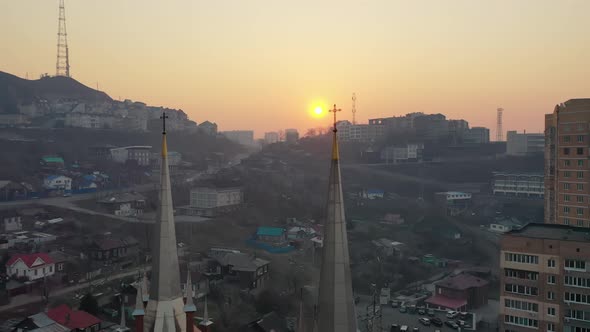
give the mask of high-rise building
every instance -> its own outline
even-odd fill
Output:
[[[222,134],[230,140],[236,143],[247,146],[253,146],[254,144],[254,132],[251,130],[235,130],[231,131],[223,131]]]
[[[279,134],[276,132],[266,132],[264,136],[264,143],[266,144],[270,144],[277,143],[279,140]]]
[[[585,332],[590,330],[590,236],[585,229],[565,225],[529,224],[519,230],[512,230],[501,237],[501,253],[500,262],[501,274],[499,331],[529,331],[534,330],[552,332]]]
[[[545,222],[585,227],[590,227],[590,148],[590,99],[571,99],[555,107],[554,113],[545,115]]]
[[[471,127],[465,134],[463,138],[463,142],[469,144],[485,144],[490,142],[490,132],[488,128],[482,127]]]
[[[292,144],[297,142],[299,139],[299,131],[298,133],[297,129],[286,129],[285,132],[285,142],[288,143]]]
[[[545,135],[542,133],[517,133],[517,131],[507,131],[507,154],[510,155],[522,156],[527,155],[538,153],[542,153],[544,151],[545,143]]]

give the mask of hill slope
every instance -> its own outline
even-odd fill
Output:
[[[98,101],[108,101],[112,100],[107,94],[90,88],[71,78],[65,77],[44,77],[37,80],[28,80],[0,71],[0,113],[17,113],[17,104],[30,102],[36,99],[45,99],[49,100],[62,99],[74,99]]]

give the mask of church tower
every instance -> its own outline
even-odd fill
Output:
[[[324,225],[324,234],[320,275],[316,332],[357,332],[357,325],[352,288],[348,245],[343,196],[342,191],[336,123],[336,112],[340,111],[334,104],[334,109],[329,111],[334,113],[334,123],[330,174],[326,218]]]

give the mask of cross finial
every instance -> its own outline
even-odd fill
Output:
[[[337,132],[336,123],[336,112],[340,112],[342,110],[336,108],[336,104],[334,104],[333,109],[328,111],[334,113],[333,118],[334,116],[334,125],[333,132]]]
[[[170,118],[165,114],[167,113],[163,112],[161,117],[159,118],[162,119],[163,123],[163,130],[162,134],[166,135],[166,125],[165,127],[166,118]]]

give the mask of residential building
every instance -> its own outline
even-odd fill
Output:
[[[64,164],[64,160],[62,157],[54,156],[43,156],[41,160],[41,165],[45,168],[60,169],[64,168],[65,162]]]
[[[308,239],[313,237],[317,234],[316,233],[315,229],[311,227],[305,227],[296,226],[289,228],[287,232],[287,238],[290,240],[304,239]]]
[[[232,131],[223,131],[222,133],[225,137],[234,142],[242,145],[249,146],[253,146],[254,144],[254,131],[250,130],[234,130]]]
[[[111,160],[112,157],[111,150],[112,149],[117,147],[109,144],[104,144],[106,145],[98,145],[92,146],[88,148],[88,158],[94,161],[100,161]]]
[[[205,216],[213,216],[219,213],[237,208],[243,203],[243,192],[242,188],[233,187],[231,188],[221,188],[199,187],[191,190],[190,195],[190,204],[189,206],[190,214],[195,214]]]
[[[384,238],[376,240],[371,241],[375,246],[377,250],[378,254],[385,256],[392,256],[394,255],[400,257],[402,256],[402,251],[406,244],[399,242]]]
[[[427,141],[437,141],[449,135],[449,124],[446,118],[443,114],[431,114],[419,116],[414,119],[414,124],[415,132],[418,137],[422,138]]]
[[[126,163],[129,161],[135,161],[140,166],[148,166],[150,162],[150,154],[151,146],[128,146],[124,147],[115,148],[111,149],[111,157],[114,162],[121,163]]]
[[[179,152],[174,151],[170,151],[168,152],[169,160],[169,166],[172,167],[176,168],[181,164],[182,160],[182,154]],[[155,169],[161,167],[160,154],[156,152],[155,152],[151,154],[151,163]]]
[[[373,142],[384,138],[385,134],[385,126],[381,124],[377,123],[373,124],[353,124],[348,121],[339,121],[337,124],[338,133],[337,131],[338,139],[345,141],[368,142]]]
[[[471,202],[472,195],[470,193],[451,191],[453,192],[441,192],[435,193],[435,201],[439,207],[445,210],[448,215],[456,215],[462,212],[468,207]]]
[[[138,193],[133,192],[131,193],[118,193],[111,196],[108,196],[98,201],[99,204],[108,210],[108,212],[114,215],[127,217],[132,216],[138,216],[142,215],[146,204],[146,200],[144,196]]]
[[[494,195],[500,195],[524,197],[532,197],[543,198],[545,189],[543,174],[529,173],[519,173],[493,172],[492,189]]]
[[[32,281],[44,278],[45,277],[49,277],[55,274],[55,264],[49,255],[45,253],[36,253],[34,254],[16,254],[11,257],[6,264],[6,274],[18,278],[24,277]]]
[[[4,210],[0,212],[0,233],[5,233],[10,232],[21,231],[22,229],[21,215],[15,210]]]
[[[44,180],[44,184],[43,185],[45,189],[55,191],[71,191],[72,179],[68,177],[61,175],[49,175],[51,176],[47,176]]]
[[[449,277],[441,281],[435,283],[435,294],[425,301],[429,308],[433,308],[460,311],[464,311],[476,309],[487,304],[488,300],[488,295],[489,281],[467,273],[463,273]]]
[[[73,332],[90,332],[99,331],[101,320],[94,316],[82,310],[73,310],[67,304],[63,304],[57,307],[47,310],[47,316],[56,322],[68,328]]]
[[[264,135],[264,143],[267,144],[271,144],[275,143],[279,141],[279,134],[276,132],[266,132]]]
[[[291,144],[296,143],[299,139],[299,132],[296,130],[298,129],[286,129],[285,132],[285,142]]]
[[[123,239],[113,238],[105,238],[94,240],[88,249],[88,254],[92,259],[100,261],[116,261],[131,257],[131,258],[136,257],[139,250],[139,243],[134,237],[128,237]]]
[[[22,231],[12,232],[13,233],[0,234],[0,249],[12,248],[19,245],[35,245],[39,244],[52,242],[56,240],[57,236],[52,234],[37,232]]]
[[[65,326],[58,323],[52,319],[48,317],[45,312],[41,312],[36,314],[29,316],[12,326],[14,330],[10,329],[5,331],[41,331],[62,332],[69,332],[72,330]],[[4,331],[1,327],[0,326],[0,331]]]
[[[483,127],[472,127],[464,134],[463,138],[463,142],[467,144],[486,144],[490,142],[490,129]]]
[[[422,161],[423,152],[424,148],[424,144],[420,143],[414,143],[410,144],[406,144],[401,146],[391,146],[381,149],[381,159],[387,164],[396,164],[410,162],[417,162]]]
[[[276,245],[285,243],[287,238],[285,229],[280,227],[266,227],[262,226],[258,228],[256,234],[256,240],[262,242],[268,243]]]
[[[545,222],[586,227],[590,227],[590,151],[589,147],[590,137],[590,99],[572,99],[556,106],[553,114],[547,114],[545,118]]]
[[[215,260],[215,264],[211,268],[225,278],[229,280],[237,281],[242,288],[251,289],[256,289],[263,288],[270,277],[270,262],[266,260],[235,250],[230,250],[219,248],[211,248],[208,255]]]
[[[205,121],[203,122],[197,126],[198,130],[203,133],[209,135],[216,135],[217,133],[217,124],[209,121]]]
[[[7,180],[0,180],[0,201],[6,201],[18,199],[23,199],[27,198],[28,193],[33,189],[31,186],[25,183],[18,183],[13,181]]]
[[[521,156],[538,153],[543,153],[545,146],[545,137],[543,133],[518,133],[515,131],[507,131],[507,154],[510,155]]]
[[[543,331],[561,331],[566,332],[587,331],[590,321],[588,313],[590,280],[590,240],[587,229],[564,225],[531,223],[518,230],[513,230],[501,236],[500,244],[501,249],[500,264],[500,331],[528,331],[532,329]]]

